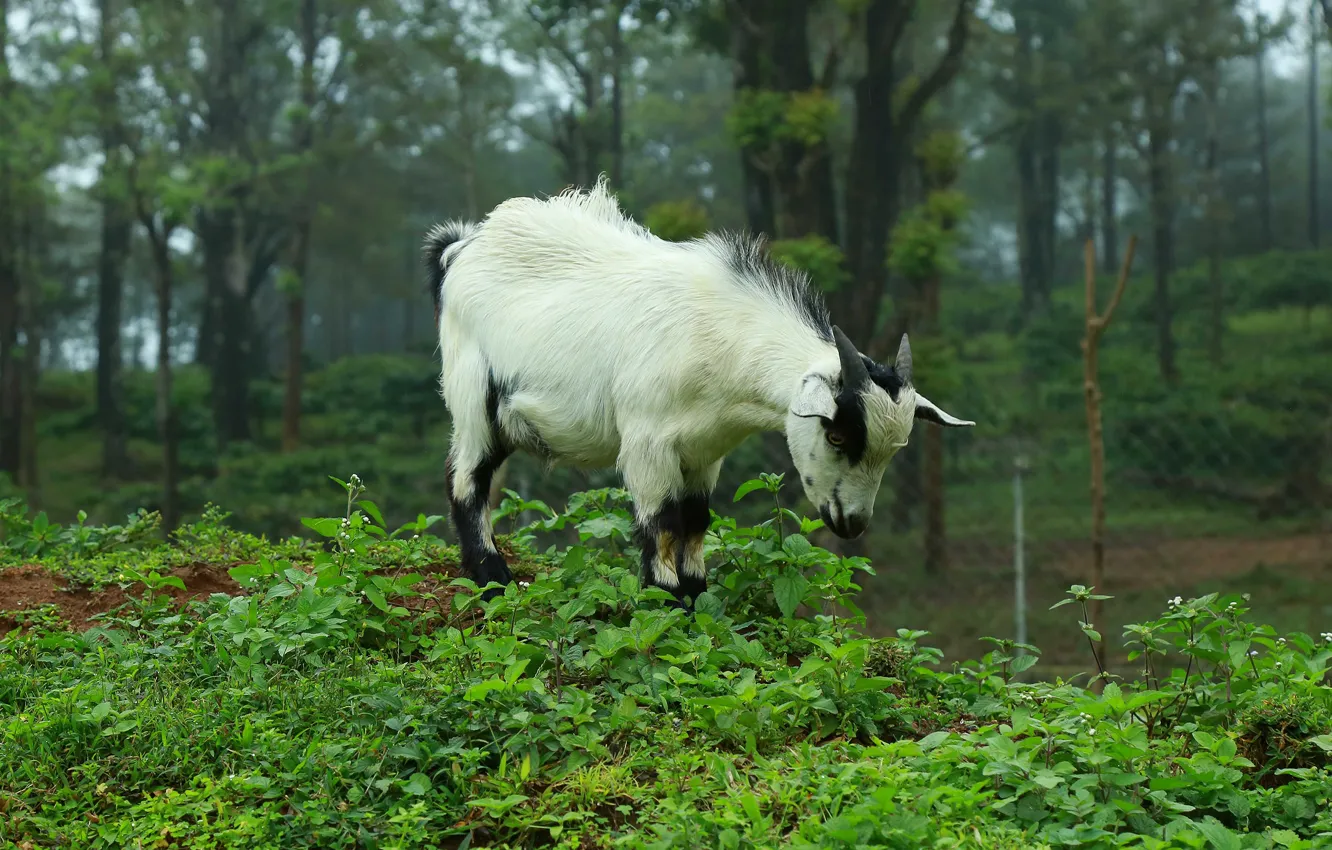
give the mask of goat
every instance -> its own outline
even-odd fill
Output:
[[[753,432],[783,430],[806,495],[828,528],[845,540],[865,532],[887,464],[906,443],[916,418],[954,428],[976,424],[948,414],[914,389],[910,344],[904,333],[893,365],[880,365],[858,351],[831,319],[820,294],[803,273],[774,262],[759,239],[715,232],[680,243],[661,240],[624,214],[601,176],[590,190],[572,188],[549,198],[512,197],[479,222],[447,221],[430,229],[424,247],[442,358],[440,391],[453,419],[447,467],[451,521],[460,540],[462,568],[480,586],[512,583],[512,574],[495,544],[487,499],[493,474],[510,453],[523,450],[552,466],[617,467],[632,498],[644,582],[667,590],[690,609],[707,586],[702,543],[711,521],[709,503],[724,457]],[[487,601],[503,591],[492,588],[481,594]]]

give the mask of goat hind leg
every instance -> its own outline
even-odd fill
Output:
[[[481,588],[492,582],[508,586],[514,579],[504,558],[497,549],[491,523],[489,498],[491,483],[495,473],[508,454],[498,449],[498,440],[491,440],[484,444],[470,440],[455,432],[448,463],[450,513],[455,532],[458,536],[463,572]],[[503,593],[503,588],[482,591],[481,600],[488,601]]]

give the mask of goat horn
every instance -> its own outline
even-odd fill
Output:
[[[855,391],[865,386],[870,380],[870,376],[863,360],[858,350],[837,326],[832,326],[834,341],[838,351],[841,364],[844,389]]]
[[[894,364],[895,371],[904,384],[912,384],[912,356],[907,334],[903,333]]]

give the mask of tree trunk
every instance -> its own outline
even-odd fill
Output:
[[[1264,43],[1260,43],[1260,48],[1255,58],[1256,64],[1256,98],[1259,170],[1259,201],[1260,247],[1263,252],[1270,252],[1273,248],[1273,237],[1270,166],[1265,77],[1266,52]]]
[[[889,239],[901,211],[903,177],[912,154],[912,138],[925,107],[957,77],[972,15],[972,0],[959,0],[953,10],[945,51],[935,67],[921,75],[904,100],[900,97],[905,69],[897,56],[906,29],[919,5],[897,0],[872,0],[865,14],[864,32],[867,55],[865,75],[855,84],[856,122],[848,173],[845,206],[845,251],[854,286],[834,302],[843,331],[871,357],[891,356],[903,328],[895,322],[890,334],[878,334],[880,307],[888,289],[887,258]]]
[[[1308,63],[1308,100],[1307,104],[1308,126],[1308,236],[1310,248],[1318,249],[1320,242],[1319,137],[1319,110],[1318,47],[1322,40],[1318,37],[1317,0],[1311,0],[1309,9],[1310,41]]]
[[[21,464],[20,364],[16,357],[19,326],[19,283],[15,236],[15,161],[7,146],[0,146],[0,473],[7,474],[17,483]],[[12,110],[14,86],[7,60],[8,26],[8,0],[0,0],[0,139],[14,139]]]
[[[308,268],[309,247],[313,222],[313,177],[307,164],[302,200],[292,235],[291,267],[294,290],[287,294],[286,315],[286,353],[281,446],[284,453],[295,451],[300,445],[302,403],[305,290]],[[314,65],[318,41],[317,22],[318,12],[316,0],[302,0],[301,11],[302,52],[301,95],[305,110],[296,128],[296,148],[298,155],[309,155],[313,148],[313,128],[311,114],[316,104]]]
[[[1025,121],[1019,131],[1014,150],[1018,183],[1017,222],[1018,252],[1022,318],[1025,323],[1044,307],[1041,282],[1044,276],[1040,265],[1044,254],[1036,248],[1039,230],[1038,199],[1039,195],[1036,164],[1036,143],[1033,122]]]
[[[250,440],[249,381],[251,367],[250,328],[252,318],[247,297],[248,262],[243,236],[243,225],[233,209],[213,213],[203,235],[204,265],[214,312],[214,358],[211,367],[214,421],[219,452],[232,443]]]
[[[797,140],[781,144],[773,184],[776,191],[777,233],[784,238],[819,235],[836,244],[839,238],[836,215],[831,152],[825,140],[809,146]],[[774,52],[783,59],[772,66],[773,89],[785,93],[811,92],[816,86],[810,55],[809,20],[810,0],[769,0],[772,19],[771,37]]]
[[[1208,339],[1209,359],[1214,367],[1220,367],[1223,361],[1225,324],[1223,280],[1221,270],[1222,234],[1222,211],[1221,182],[1219,170],[1219,129],[1218,125],[1219,93],[1219,67],[1210,68],[1204,78],[1205,93],[1207,101],[1207,135],[1205,165],[1205,176],[1207,199],[1205,211],[1210,310],[1210,325]]]
[[[937,427],[924,427],[922,437],[922,481],[925,525],[924,534],[924,569],[927,574],[939,576],[948,570],[948,562],[945,511],[944,448],[944,429]],[[940,300],[942,281],[940,275],[935,275],[925,284],[924,311],[924,330],[929,334],[937,334],[939,330]]]
[[[37,247],[37,217],[44,214],[36,203],[25,208],[19,231],[14,242],[19,291],[19,321],[25,336],[19,366],[18,410],[20,458],[17,483],[25,491],[30,506],[35,510],[41,510],[43,500],[38,467],[36,392],[39,379],[43,331],[39,305]]]
[[[1174,234],[1173,223],[1174,207],[1172,173],[1168,159],[1170,155],[1170,134],[1166,127],[1168,119],[1158,115],[1153,127],[1149,130],[1149,175],[1151,216],[1153,239],[1155,298],[1159,370],[1166,384],[1173,387],[1178,381],[1173,334],[1173,311],[1168,283],[1173,270],[1174,252]]]
[[[733,89],[737,94],[748,89],[763,88],[762,70],[764,58],[758,36],[747,23],[748,14],[743,4],[738,3],[733,11],[734,18],[730,28],[730,51],[733,68]],[[748,152],[742,150],[739,155],[742,169],[742,181],[747,222],[750,232],[775,237],[775,214],[770,175],[756,164]]]
[[[1043,303],[1049,303],[1056,268],[1057,224],[1059,201],[1060,150],[1063,135],[1061,122],[1057,112],[1050,110],[1042,114],[1040,122],[1040,143],[1037,162],[1040,192],[1039,247],[1043,254],[1041,265],[1044,275],[1041,281]]]
[[[155,419],[162,450],[162,492],[160,509],[162,529],[165,536],[173,532],[179,523],[178,468],[178,438],[177,419],[173,397],[173,373],[170,332],[174,279],[169,246],[170,228],[158,232],[149,218],[144,224],[149,228],[156,282],[157,338]]]
[[[1103,259],[1103,268],[1108,274],[1115,271],[1115,259],[1118,255],[1117,204],[1117,195],[1118,181],[1117,170],[1118,156],[1117,141],[1113,127],[1106,129],[1104,140],[1102,170],[1102,186],[1101,197],[1102,205],[1101,224],[1103,248],[1105,255]]]
[[[881,304],[887,289],[888,272],[886,266],[888,241],[899,212],[903,160],[909,151],[909,128],[897,126],[895,96],[899,82],[895,53],[905,25],[897,3],[879,0],[870,4],[865,17],[866,70],[854,86],[855,122],[845,193],[846,258],[854,285],[836,302],[844,332],[862,349],[870,350]]]
[[[99,54],[103,69],[111,78],[98,92],[104,163],[101,178],[101,241],[98,268],[98,309],[96,322],[98,353],[96,378],[97,388],[97,416],[102,432],[102,477],[122,478],[129,470],[124,417],[123,390],[122,314],[124,265],[129,249],[133,219],[121,182],[123,177],[120,149],[123,140],[116,105],[116,82],[112,68],[112,45],[115,38],[111,0],[99,0]]]
[[[625,67],[622,21],[625,10],[625,3],[614,3],[611,8],[613,19],[610,23],[611,29],[611,129],[610,149],[611,157],[611,170],[610,179],[612,187],[617,191],[623,191],[624,185],[624,117],[623,78]]]

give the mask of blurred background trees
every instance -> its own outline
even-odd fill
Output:
[[[1033,569],[1077,574],[1088,523],[1080,367],[1082,241],[1093,239],[1110,275],[1132,231],[1145,248],[1102,356],[1111,545],[1155,547],[1123,556],[1147,573],[1216,561],[1200,540],[1280,538],[1320,563],[1291,540],[1327,539],[1332,304],[1326,87],[1321,84],[1330,30],[1321,2],[1266,0],[786,0],[279,0],[97,0],[0,0],[0,486],[57,515],[113,520],[140,506],[161,510],[169,526],[216,500],[252,530],[287,534],[328,499],[326,473],[357,471],[401,517],[442,512],[447,429],[418,243],[434,220],[479,216],[510,195],[554,192],[606,172],[626,209],[668,240],[719,227],[763,232],[777,258],[809,270],[842,326],[867,353],[890,358],[903,331],[912,333],[922,390],[982,426],[960,437],[921,430],[888,474],[874,532],[847,549],[899,567],[876,583],[884,618],[931,586],[986,588],[1012,558],[1011,475],[1015,456],[1030,462],[1026,531]],[[573,487],[615,483],[614,474],[550,472],[515,458],[506,485],[557,502]],[[780,434],[746,443],[726,466],[717,509],[731,511],[726,486],[788,465]]]

